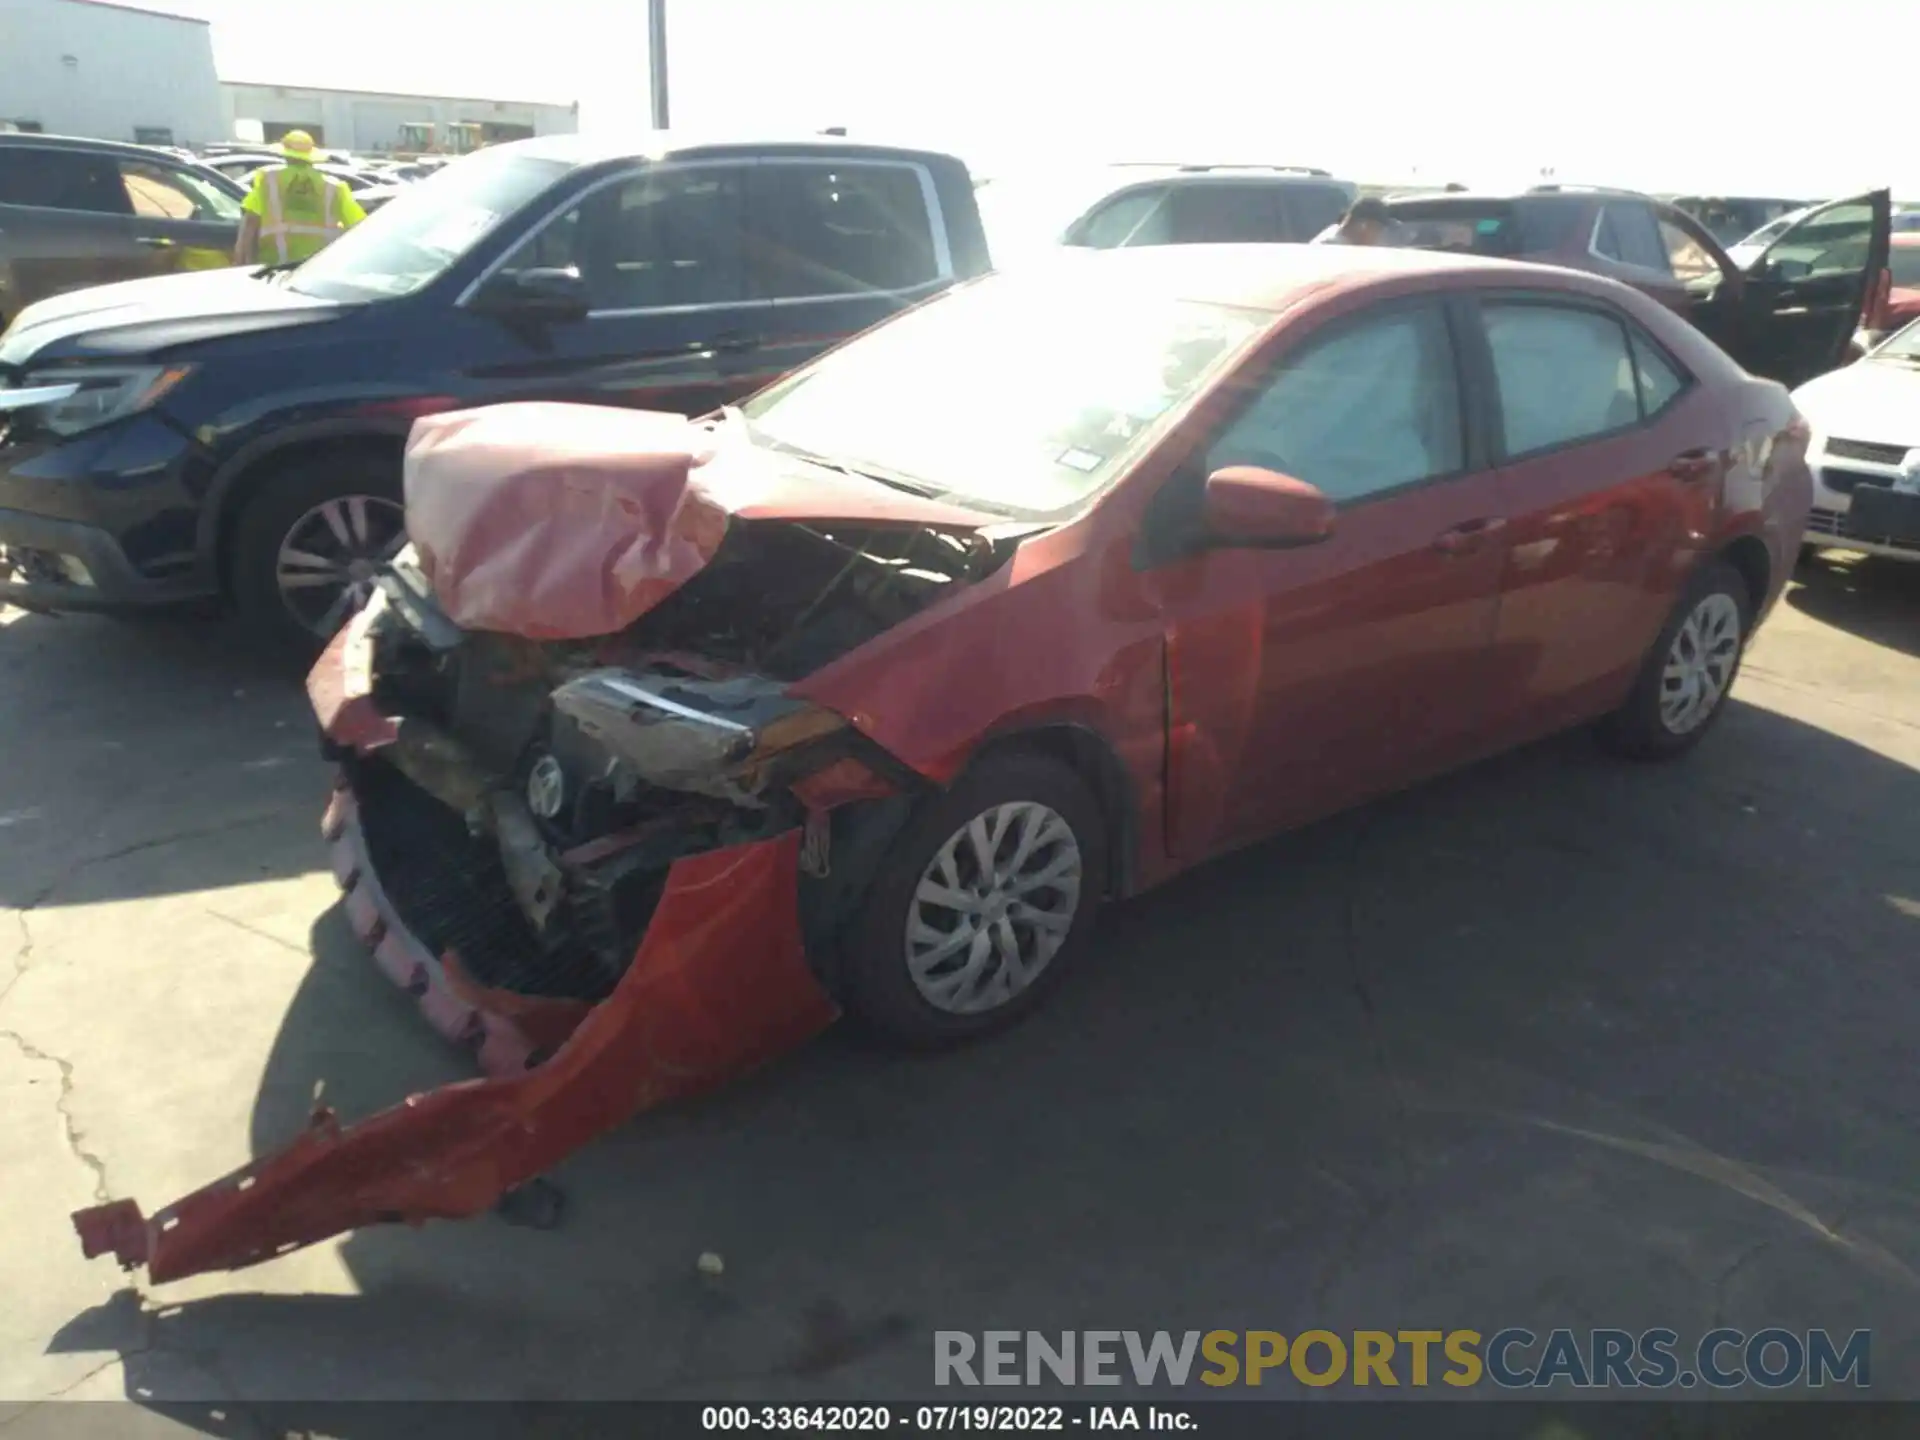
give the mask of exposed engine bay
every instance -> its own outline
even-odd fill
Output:
[[[488,632],[462,632],[445,619],[411,554],[403,554],[385,577],[365,632],[374,701],[397,724],[392,742],[368,753],[337,749],[359,801],[370,860],[408,926],[435,953],[451,953],[479,984],[527,995],[597,1002],[624,974],[676,858],[768,838],[808,821],[786,784],[849,756],[883,772],[891,761],[836,715],[787,696],[783,688],[993,570],[1009,550],[980,537],[917,527],[824,527],[785,522],[734,522],[709,565],[621,633],[593,640],[543,642]]]

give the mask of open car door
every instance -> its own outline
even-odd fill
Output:
[[[1880,275],[1888,265],[1892,206],[1888,190],[1879,190],[1815,208],[1783,232],[1747,265],[1734,344],[1725,346],[1748,370],[1793,386],[1843,365],[1855,333],[1863,325]]]

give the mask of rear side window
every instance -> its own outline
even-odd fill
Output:
[[[1349,207],[1349,197],[1344,189],[1334,186],[1310,184],[1298,184],[1285,187],[1284,199],[1290,218],[1292,233],[1288,238],[1308,242],[1328,227],[1340,221]]]
[[[0,203],[100,214],[125,215],[132,213],[128,196],[113,159],[85,152],[21,147],[0,147]]]
[[[911,165],[862,162],[811,161],[802,163],[765,162],[755,168],[749,213],[751,234],[749,265],[757,296],[769,299],[826,297],[907,290],[943,279],[921,170]]]
[[[1630,202],[1609,202],[1600,208],[1591,249],[1596,255],[1640,268],[1666,273],[1671,270],[1668,255],[1656,218],[1647,206]]]
[[[1200,183],[1177,186],[1171,193],[1171,243],[1252,243],[1283,242],[1294,238],[1280,186],[1219,183]]]
[[[1444,202],[1436,205],[1408,204],[1390,206],[1392,217],[1402,228],[1403,242],[1407,247],[1457,253],[1509,257],[1521,254],[1525,246],[1514,207],[1504,202],[1472,203]]]
[[[1638,422],[1641,416],[1639,389],[1625,325],[1611,315],[1590,309],[1531,302],[1489,302],[1480,306],[1500,396],[1505,454],[1513,458],[1606,434]]]

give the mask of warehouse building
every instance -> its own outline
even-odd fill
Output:
[[[222,81],[219,88],[227,136],[274,141],[293,128],[306,131],[323,147],[366,155],[423,149],[422,136],[431,135],[434,148],[445,150],[578,131],[578,105],[386,93]]]
[[[192,145],[226,139],[210,31],[206,21],[102,0],[0,0],[0,121],[20,130],[167,145]]]

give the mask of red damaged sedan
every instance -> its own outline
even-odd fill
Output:
[[[646,1105],[715,1084],[804,1040],[842,1011],[893,1042],[926,1047],[983,1035],[1028,1011],[1092,951],[1095,910],[1221,852],[1556,730],[1593,721],[1620,752],[1659,759],[1694,745],[1722,711],[1748,639],[1786,583],[1811,500],[1804,427],[1781,385],[1749,376],[1684,321],[1622,284],[1565,270],[1388,249],[1248,246],[1117,250],[974,282],[854,339],[731,411],[703,420],[561,405],[509,405],[420,421],[407,454],[410,548],[308,682],[341,774],[325,824],[350,918],[383,969],[489,1072],[344,1128],[322,1111],[300,1140],[148,1218],[124,1199],[76,1216],[85,1246],[164,1279],[251,1263],[362,1224],[474,1215]]]

